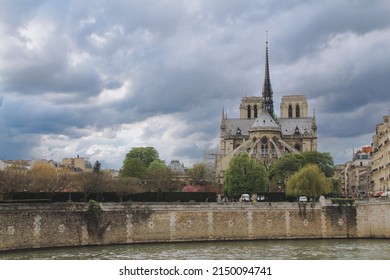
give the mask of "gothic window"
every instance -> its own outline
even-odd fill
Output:
[[[267,156],[269,154],[268,141],[267,137],[264,136],[261,140],[261,156]]]
[[[266,144],[264,145],[263,143],[261,146],[261,156],[267,156],[268,154],[268,145]]]
[[[288,118],[292,118],[292,107],[293,106],[289,105],[288,110]]]
[[[300,109],[299,105],[296,105],[296,117],[299,118],[300,116]]]
[[[249,104],[247,107],[247,118],[250,119],[251,117],[251,107]]]
[[[301,146],[299,144],[295,144],[294,147],[297,151],[301,151]]]
[[[258,114],[258,110],[257,105],[254,105],[254,118],[257,118]]]

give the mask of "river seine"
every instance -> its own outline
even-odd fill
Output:
[[[390,240],[384,239],[315,239],[311,240],[269,240],[247,241],[201,242],[169,243],[140,244],[82,247],[63,248],[47,249],[39,249],[10,252],[0,252],[0,259],[17,260],[177,260],[222,260],[226,259],[233,260],[351,260],[390,260]]]

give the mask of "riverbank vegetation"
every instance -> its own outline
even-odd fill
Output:
[[[85,201],[93,194],[114,193],[121,202],[126,195],[145,193],[162,193],[186,191],[198,191],[231,196],[238,196],[244,193],[285,193],[289,195],[305,195],[316,196],[330,193],[335,197],[341,190],[341,181],[334,176],[334,164],[330,153],[306,152],[299,154],[287,154],[267,167],[262,162],[256,161],[246,153],[237,156],[232,159],[225,177],[225,186],[218,185],[215,180],[215,173],[212,167],[203,163],[197,163],[191,168],[187,168],[181,175],[172,170],[160,159],[157,151],[152,147],[137,147],[130,150],[126,155],[121,170],[116,174],[108,170],[101,170],[100,162],[96,161],[91,171],[75,172],[66,167],[57,168],[49,162],[34,162],[29,169],[25,169],[25,164],[16,162],[12,165],[0,171],[0,198],[6,199],[12,197],[13,193],[29,192],[34,193],[46,193],[54,195],[61,193],[82,193]],[[311,169],[305,171],[304,167]],[[100,201],[100,197],[95,198]]]

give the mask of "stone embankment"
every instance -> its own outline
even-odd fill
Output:
[[[377,202],[359,202],[352,206],[343,206],[321,203],[291,203],[287,202],[273,203],[150,203],[102,203],[91,206],[87,203],[18,204],[0,204],[0,251],[20,249],[68,246],[77,246],[106,244],[126,244],[146,242],[207,241],[222,240],[286,239],[329,238],[390,238],[390,202],[379,201]]]

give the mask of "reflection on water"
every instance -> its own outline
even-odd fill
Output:
[[[246,260],[253,259],[276,260],[352,260],[390,260],[390,241],[385,239],[324,239],[314,239],[312,240],[269,240],[247,241],[201,242],[172,243],[140,244],[121,245],[86,247],[70,248],[45,249],[11,252],[4,252],[0,253],[0,259],[18,259],[31,260],[35,259],[44,260],[74,260],[78,259],[91,260],[144,260],[153,259],[157,260],[176,259],[186,260],[193,259],[201,259],[220,260],[229,259]]]

